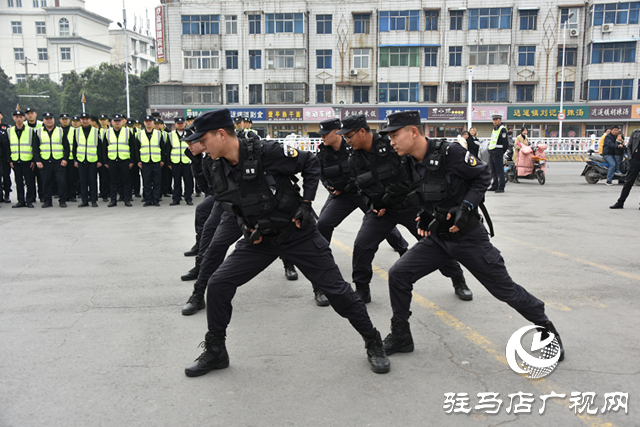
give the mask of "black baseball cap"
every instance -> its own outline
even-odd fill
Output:
[[[151,115],[146,115],[143,120],[144,121],[154,121],[154,117]]]
[[[114,114],[112,120],[122,120],[123,118],[122,114]]]
[[[174,119],[174,123],[184,123],[185,121],[186,120],[182,117],[177,117]]]
[[[45,118],[55,118],[53,114],[49,112],[45,112],[45,114],[44,112],[42,116],[43,120]]]
[[[78,121],[80,120],[79,116],[73,116],[72,121]]]
[[[105,119],[109,120],[109,117],[107,115],[103,114],[102,113],[99,117],[100,120],[104,120]]]
[[[336,118],[332,119],[328,119],[321,122],[320,123],[320,131],[317,133],[320,135],[324,135],[329,134],[332,130],[341,128],[341,124],[340,119]]]
[[[135,120],[129,119],[126,124],[128,126],[133,126],[135,122],[133,121]]]
[[[358,115],[352,115],[347,117],[342,120],[341,126],[341,130],[338,131],[337,134],[343,135],[348,133],[356,129],[364,128],[364,127],[368,126],[366,118],[362,113]]]
[[[80,118],[91,118],[88,113],[84,112],[86,113],[81,113],[79,117]]]
[[[31,112],[36,112],[34,108],[33,110],[31,107],[28,107],[27,109],[26,107],[25,114]]]
[[[60,119],[69,118],[70,118],[70,115],[67,113],[61,113],[59,117]]]
[[[135,124],[141,124],[139,120],[135,120]]]
[[[25,113],[24,112],[20,110],[15,110],[17,111],[14,111],[12,115],[15,116],[25,116]]]
[[[189,136],[183,140],[188,142],[198,140],[208,131],[222,128],[233,127],[233,122],[229,110],[225,108],[208,112],[201,114],[195,119],[190,128],[194,132]]]
[[[244,117],[243,120],[247,122],[252,123],[252,120],[248,117]]]
[[[422,125],[419,111],[413,110],[408,111],[398,112],[388,115],[387,120],[386,127],[378,132],[384,134],[397,130],[406,126],[420,126]]]
[[[164,122],[158,117],[155,117],[154,119],[154,123],[160,123]]]
[[[160,112],[159,112],[155,111],[157,112],[152,112],[151,116],[155,117],[153,118],[158,117],[158,119],[161,115]]]
[[[98,122],[99,120],[100,119],[96,116],[90,116],[90,119],[95,122]]]
[[[239,123],[245,120],[244,119],[242,116],[237,116],[232,120],[236,123]]]

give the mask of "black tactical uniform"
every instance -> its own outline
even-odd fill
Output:
[[[67,193],[66,168],[70,166],[68,163],[70,150],[70,144],[62,129],[56,126],[50,131],[43,126],[36,131],[33,136],[33,143],[34,155],[37,153],[37,158],[34,156],[34,160],[41,163],[43,167],[41,173],[43,188],[43,208],[51,207],[54,191],[54,182],[57,186],[60,207],[66,207]],[[54,116],[50,113],[44,113],[43,118],[49,118],[53,119]],[[64,160],[66,166],[61,166]],[[60,144],[54,144],[56,140]],[[62,151],[59,150],[61,144]]]
[[[11,207],[15,208],[26,207],[33,208],[33,202],[35,202],[36,192],[35,176],[32,168],[36,157],[31,144],[27,150],[26,145],[20,144],[16,147],[11,140],[14,134],[23,142],[32,142],[33,134],[32,128],[25,121],[21,129],[16,126],[10,127],[8,131],[9,144],[9,149],[7,155],[8,160],[13,167],[18,202]],[[24,116],[24,112],[18,110],[13,113],[13,116],[20,115]],[[24,184],[27,189],[25,198]]]
[[[11,179],[10,175],[11,169],[9,163],[10,158],[9,155],[9,144],[8,133],[9,125],[0,122],[0,149],[3,153],[0,157],[0,179],[1,183],[0,188],[0,203],[10,203],[11,183]]]
[[[352,277],[356,287],[356,291],[366,303],[371,301],[369,285],[373,274],[372,262],[380,244],[399,223],[413,234],[416,239],[420,239],[415,226],[415,219],[419,210],[418,206],[412,204],[406,197],[410,190],[403,181],[403,171],[400,158],[391,147],[387,137],[368,131],[365,115],[355,115],[344,118],[340,134],[345,135],[362,128],[366,131],[364,138],[371,138],[370,150],[356,148],[349,159],[349,165],[361,193],[368,198],[371,209],[365,215],[354,244]],[[458,297],[463,300],[472,300],[472,294],[466,285],[463,273],[458,263],[453,261],[442,267],[441,273],[447,277],[451,278]],[[381,216],[377,215],[383,208],[386,212]]]
[[[119,191],[126,207],[132,207],[131,175],[130,170],[136,162],[136,157],[135,148],[139,144],[132,129],[123,126],[118,131],[113,127],[109,128],[104,134],[103,142],[104,140],[102,157],[108,165],[110,188],[110,202],[107,207],[113,207],[117,206],[118,196]],[[113,121],[122,121],[123,118],[121,114],[114,114]]]
[[[492,181],[488,191],[496,191],[498,194],[504,192],[506,181],[505,183],[504,164],[504,155],[509,148],[509,141],[507,129],[502,123],[494,127],[489,147],[490,161]],[[498,119],[502,119],[502,115],[494,115],[491,117],[495,120]]]
[[[74,160],[72,157],[72,141],[74,141],[75,130],[71,125],[63,126],[61,123],[60,127],[63,131],[63,134],[69,142],[70,153],[69,154],[69,161],[66,168],[65,167],[67,186],[67,201],[73,202],[77,201],[76,197],[79,186],[79,174],[78,170],[74,165]],[[71,119],[68,113],[62,113],[59,118],[62,119],[67,118]],[[79,120],[79,117],[75,116],[74,115],[73,120]]]
[[[214,178],[215,197],[229,212],[233,212],[242,225],[245,238],[237,243],[235,249],[211,277],[207,294],[208,331],[205,338],[203,354],[185,369],[186,376],[200,376],[212,370],[229,367],[229,358],[225,346],[226,330],[231,317],[231,302],[238,287],[252,279],[282,254],[286,254],[312,283],[323,291],[337,312],[348,320],[365,339],[368,357],[374,372],[387,373],[390,367],[378,333],[371,323],[364,304],[342,278],[326,241],[318,232],[311,211],[311,201],[315,197],[320,171],[319,163],[313,154],[289,148],[285,150],[278,143],[255,140],[240,140],[225,134],[230,147],[238,147],[238,163],[232,164],[225,158],[217,158],[211,172]],[[234,126],[228,109],[221,109],[201,115],[194,123],[195,131],[189,138],[196,141],[207,131]],[[303,197],[301,198],[291,177],[300,172],[303,178]]]
[[[556,334],[555,329],[545,314],[543,303],[512,280],[507,271],[500,251],[491,244],[478,212],[490,179],[488,167],[458,144],[429,140],[421,162],[408,154],[404,159],[409,171],[406,182],[412,187],[411,200],[417,198],[422,205],[419,228],[430,231],[430,235],[422,239],[407,252],[389,271],[390,296],[393,313],[391,333],[384,341],[388,353],[413,351],[413,344],[408,323],[413,285],[419,279],[455,260],[461,263],[498,299],[507,303],[528,320]],[[388,118],[389,126],[383,130],[390,133],[406,126],[421,126],[418,111],[391,114]],[[449,229],[455,225],[460,230],[453,233]],[[559,340],[560,352],[562,347]]]
[[[143,206],[160,206],[159,202],[162,196],[161,187],[161,180],[162,164],[166,163],[166,145],[164,137],[160,130],[154,129],[149,132],[144,127],[138,134],[135,155],[137,160],[140,164],[142,173],[144,197],[145,202]],[[146,116],[144,122],[153,121],[153,116]]]

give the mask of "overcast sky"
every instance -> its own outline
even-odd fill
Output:
[[[142,19],[145,31],[146,29],[146,9],[148,11],[151,27],[152,36],[154,32],[154,24],[153,19],[155,7],[160,5],[160,0],[125,0],[125,8],[127,12],[127,28],[132,30],[134,25],[134,15],[138,17],[138,28]],[[87,10],[108,18],[114,21],[109,28],[114,29],[119,28],[116,23],[122,21],[122,0],[85,0],[85,6]]]

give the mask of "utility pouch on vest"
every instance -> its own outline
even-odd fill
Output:
[[[235,216],[236,215],[237,215],[235,211],[234,210],[233,204],[228,202],[219,202],[222,208],[227,212]]]
[[[339,165],[335,165],[333,166],[325,167],[324,170],[325,175],[330,178],[338,176],[342,175],[341,174],[341,166]]]
[[[371,171],[358,175],[356,179],[358,184],[361,188],[365,188],[371,185],[375,182],[375,178],[373,173],[374,172]]]

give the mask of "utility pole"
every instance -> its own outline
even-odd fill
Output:
[[[127,116],[128,119],[130,116],[130,107],[129,84],[129,73],[128,69],[129,61],[129,46],[127,33],[126,26],[126,17],[125,0],[123,0],[123,23],[117,23],[122,29],[124,34],[125,50],[125,67],[126,89]]]
[[[28,73],[29,58],[25,56],[24,59],[25,75],[26,88],[29,89],[29,71]],[[36,65],[35,63],[31,63],[31,65]]]

